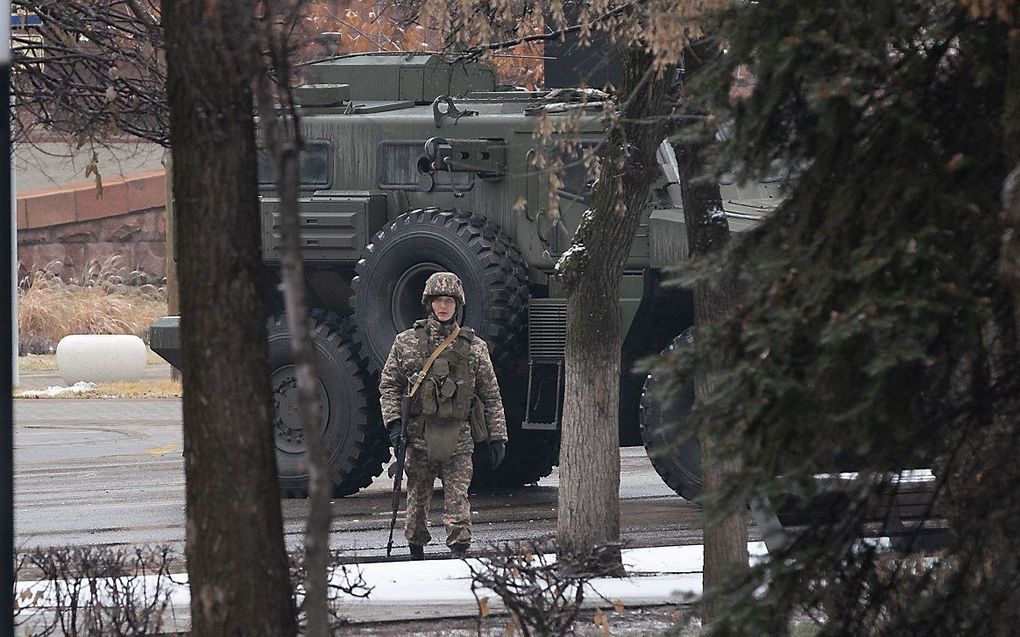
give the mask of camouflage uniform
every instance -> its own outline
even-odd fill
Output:
[[[467,417],[462,419],[451,456],[444,460],[436,461],[429,458],[428,447],[419,427],[422,415],[414,416],[418,427],[412,425],[405,464],[407,479],[407,503],[405,536],[410,545],[426,545],[432,537],[426,527],[435,478],[442,479],[444,494],[444,525],[446,529],[448,546],[470,543],[471,523],[468,490],[472,475],[472,453],[474,446]],[[459,311],[464,306],[464,295],[459,279],[451,273],[438,273],[431,276],[426,284],[422,302],[430,310],[430,318],[415,322],[415,326],[397,335],[381,374],[379,386],[383,421],[388,424],[400,418],[401,397],[412,389],[409,380],[421,371],[427,358],[454,328],[455,319],[443,324],[432,315],[430,303],[435,296],[451,296],[457,301]],[[506,423],[498,385],[486,342],[464,329],[449,350],[464,338],[470,337],[470,351],[466,390],[480,398],[484,408],[486,425],[491,439],[506,440]],[[418,330],[423,327],[426,343],[420,342]]]

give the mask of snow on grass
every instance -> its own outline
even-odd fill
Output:
[[[77,397],[87,393],[94,392],[98,389],[98,384],[87,382],[78,382],[69,387],[59,386],[51,386],[41,390],[26,390],[15,394],[14,397],[19,398],[60,398]]]
[[[690,603],[700,597],[702,589],[703,545],[627,549],[623,550],[623,560],[629,574],[627,578],[601,578],[592,580],[586,598],[595,606],[618,602],[625,607],[682,603]],[[478,569],[481,564],[478,558],[466,560],[443,559],[437,560],[366,563],[348,567],[359,569],[363,580],[372,590],[369,599],[351,598],[345,600],[345,612],[353,618],[357,618],[357,609],[376,605],[388,607],[397,604],[411,606],[429,605],[438,614],[444,605],[475,604],[475,598],[471,590],[471,572],[469,561]],[[24,581],[16,583],[15,596],[33,599],[42,606],[53,606],[57,595],[68,595],[66,588],[56,592],[49,581]],[[174,608],[188,608],[189,598],[186,573],[173,576],[172,584],[166,581]],[[749,542],[747,547],[753,561],[767,552],[762,542]],[[495,606],[502,607],[493,591],[482,590],[478,596],[487,596]],[[141,585],[156,586],[155,575],[138,578]],[[334,577],[334,584],[344,585],[344,573],[338,569]],[[97,581],[100,590],[107,590],[102,581]]]

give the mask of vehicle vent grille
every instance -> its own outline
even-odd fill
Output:
[[[528,314],[528,347],[529,357],[532,361],[543,362],[563,360],[565,352],[566,330],[566,299],[533,299],[529,301]]]

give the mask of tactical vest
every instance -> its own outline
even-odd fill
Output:
[[[471,356],[471,345],[474,334],[470,328],[462,328],[457,338],[435,361],[427,373],[420,389],[421,395],[421,413],[427,421],[435,421],[439,424],[452,423],[462,423],[468,419],[473,393],[470,364]],[[430,344],[427,331],[424,324],[415,323],[415,331],[423,361],[431,355],[435,348]]]
[[[468,420],[473,396],[472,378],[470,366],[471,358],[471,346],[474,334],[470,328],[461,328],[459,335],[434,362],[422,382],[415,411],[420,410],[421,432],[425,441],[429,458],[433,461],[445,461],[452,455],[459,441],[462,425]],[[431,356],[436,347],[430,343],[424,320],[415,323],[415,331],[423,362]]]

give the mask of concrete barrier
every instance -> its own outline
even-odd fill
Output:
[[[139,380],[146,367],[147,352],[145,344],[139,337],[131,335],[70,335],[61,339],[56,348],[56,356],[59,371],[66,384],[71,385],[79,381],[94,382],[125,381]]]

